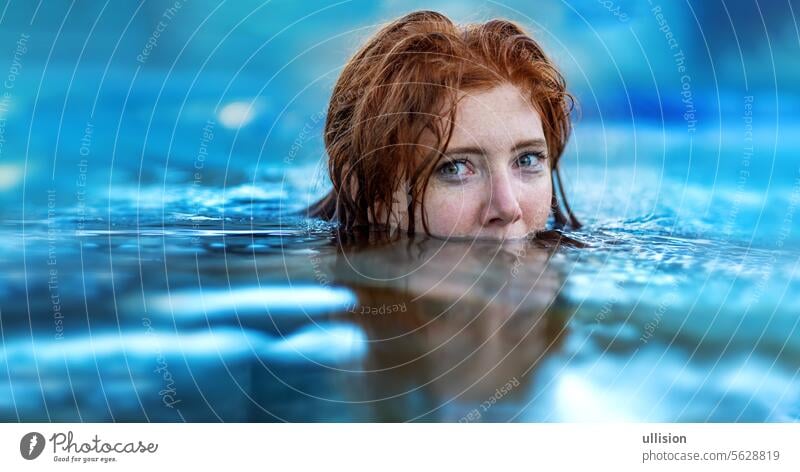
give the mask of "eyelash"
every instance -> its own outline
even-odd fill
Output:
[[[541,163],[546,160],[546,156],[543,152],[539,151],[531,151],[521,154],[515,161],[517,164],[521,158],[527,156],[533,156],[537,162],[533,164],[532,163],[531,167],[535,166],[537,163]]]
[[[454,160],[449,160],[441,164],[437,169],[437,173],[442,176],[446,177],[451,177],[456,176],[453,174],[446,174],[444,171],[448,166],[460,164],[464,165],[468,165],[468,160],[464,159],[452,159]]]
[[[453,159],[443,163],[437,168],[437,173],[445,178],[456,177],[458,176],[455,174],[445,174],[444,170],[451,165],[458,165],[456,164],[468,165],[469,161],[466,159]],[[535,167],[537,163],[540,163],[546,160],[546,155],[540,151],[531,151],[523,153],[515,159],[515,165],[519,166],[518,164],[520,159],[526,156],[532,156],[535,158],[536,162],[527,167],[531,168]]]

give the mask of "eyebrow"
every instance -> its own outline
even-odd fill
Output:
[[[512,153],[526,148],[541,148],[546,149],[546,141],[541,138],[536,138],[534,139],[524,140],[517,143],[515,145],[511,150]]]
[[[530,139],[517,142],[511,149],[510,152],[513,153],[526,148],[546,148],[546,143],[544,139],[540,138],[536,138],[534,139]],[[444,155],[484,155],[486,151],[482,148],[473,146],[465,146],[447,150]]]

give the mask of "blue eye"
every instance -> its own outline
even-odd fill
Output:
[[[437,172],[441,175],[445,177],[459,177],[465,174],[469,170],[467,166],[465,161],[461,160],[454,160],[446,162],[439,166]]]
[[[529,152],[520,156],[516,161],[516,165],[521,168],[537,168],[541,166],[544,156],[540,153]]]

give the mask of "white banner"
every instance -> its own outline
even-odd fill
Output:
[[[83,470],[87,467],[97,470],[170,470],[189,466],[210,470],[233,467],[237,470],[304,470],[395,471],[518,468],[538,471],[544,466],[553,466],[565,470],[581,467],[603,470],[711,470],[800,471],[800,426],[792,424],[373,424],[110,424],[28,423],[0,425],[0,462],[4,471],[46,470]]]

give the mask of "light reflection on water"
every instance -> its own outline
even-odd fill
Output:
[[[594,221],[571,237],[589,246],[584,248],[540,243],[470,244],[419,238],[386,242],[372,236],[340,241],[329,224],[288,217],[270,218],[291,192],[248,188],[230,190],[197,212],[197,201],[176,199],[147,211],[117,195],[111,224],[100,214],[77,233],[72,217],[6,224],[0,235],[5,248],[0,279],[3,349],[0,353],[0,414],[3,420],[116,421],[397,421],[420,420],[459,421],[796,421],[800,415],[797,253],[754,244],[726,235],[674,231],[674,215],[649,216],[625,221]]]

